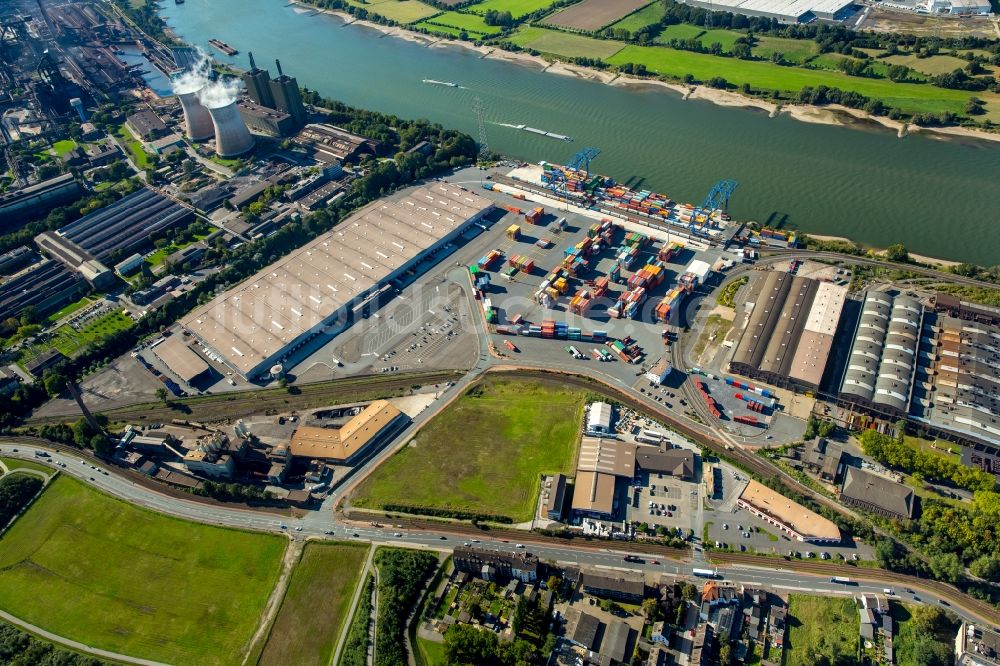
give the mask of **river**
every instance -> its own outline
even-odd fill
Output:
[[[180,37],[211,52],[219,60],[248,68],[247,50],[275,76],[274,59],[301,84],[345,103],[411,118],[424,118],[479,136],[472,101],[479,96],[485,104],[489,148],[524,160],[564,162],[586,145],[602,149],[591,169],[627,183],[662,192],[682,202],[699,203],[717,180],[732,177],[740,182],[729,208],[733,217],[781,224],[820,234],[844,236],[881,248],[901,241],[911,250],[928,256],[1000,265],[1000,186],[1000,144],[933,139],[915,135],[901,140],[885,129],[860,129],[802,123],[785,116],[770,118],[759,110],[721,107],[703,100],[683,100],[673,91],[615,87],[591,81],[545,73],[528,65],[492,59],[458,46],[430,48],[325,14],[319,14],[275,0],[186,0],[185,4],[162,3],[163,17]],[[527,125],[574,137],[571,143],[538,136],[504,126],[500,123]],[[219,38],[241,51],[230,59],[207,45],[209,38]],[[423,78],[459,82],[460,89],[422,83]]]

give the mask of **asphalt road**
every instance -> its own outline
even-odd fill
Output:
[[[164,495],[129,480],[76,456],[31,445],[4,443],[0,444],[0,455],[31,460],[57,466],[62,472],[109,494],[139,506],[184,519],[226,527],[287,534],[290,539],[327,538],[448,551],[466,542],[487,549],[510,552],[530,552],[545,560],[600,569],[630,570],[673,577],[692,577],[694,568],[710,566],[703,563],[661,559],[656,555],[641,555],[642,562],[624,562],[624,555],[631,551],[626,543],[588,542],[577,545],[559,542],[526,532],[521,549],[516,542],[484,533],[475,540],[468,535],[449,531],[446,526],[425,530],[408,529],[388,524],[376,526],[345,521],[332,510],[315,511],[300,519],[292,519],[270,513],[208,504]],[[769,588],[781,593],[789,592],[852,595],[891,588],[900,600],[942,605],[971,622],[1000,623],[998,613],[988,616],[956,604],[961,597],[956,591],[947,603],[934,591],[922,588],[917,580],[903,588],[898,581],[878,580],[879,571],[859,569],[852,575],[870,578],[847,585],[831,582],[829,575],[794,571],[795,562],[761,560],[760,565],[740,564],[713,567],[721,580]],[[35,458],[35,451],[50,453],[48,458]]]

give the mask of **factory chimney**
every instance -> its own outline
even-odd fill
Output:
[[[208,110],[199,100],[198,95],[200,89],[182,93],[178,93],[177,96],[181,104],[185,120],[186,133],[189,139],[197,142],[211,138],[215,132],[212,118]]]
[[[235,99],[228,103],[220,106],[208,108],[214,128],[217,155],[226,158],[240,155],[252,149],[254,145],[254,140],[241,116],[237,107],[237,103]]]
[[[242,75],[242,79],[248,95],[253,102],[259,105],[269,108],[274,109],[275,105],[270,86],[270,76],[268,72],[257,67],[254,59],[252,53],[249,54],[251,69]]]
[[[276,59],[275,62],[279,77],[279,78],[283,76],[284,76],[282,70],[280,63],[280,60]]]

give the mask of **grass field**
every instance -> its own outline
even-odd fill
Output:
[[[483,36],[497,35],[501,30],[497,27],[488,25],[481,16],[450,11],[441,14],[431,19],[417,24],[432,30],[440,27],[449,28],[459,32],[464,31],[468,33]]]
[[[444,666],[447,662],[445,656],[444,644],[428,640],[418,637],[416,641],[417,650],[420,658],[418,663],[422,662],[422,666]]]
[[[277,578],[285,540],[279,537],[224,529],[170,518],[107,496],[63,475],[53,482],[28,512],[0,539],[0,597],[7,612],[61,636],[112,651],[177,664],[239,664]]]
[[[330,662],[353,596],[368,550],[365,544],[331,544],[309,543],[293,571],[292,577],[258,664],[262,666],[289,664],[327,666]]]
[[[84,296],[78,300],[47,316],[44,323],[51,324],[66,316],[83,308],[95,302],[94,298],[90,296]]]
[[[619,30],[626,30],[630,32],[635,32],[660,21],[665,13],[664,3],[658,0],[651,4],[611,25],[609,28]]]
[[[752,50],[752,54],[763,59],[770,59],[773,53],[778,52],[782,53],[784,61],[801,64],[814,55],[818,53],[818,45],[813,41],[763,36],[757,38],[756,43]]]
[[[731,30],[717,29],[705,31],[698,39],[706,48],[710,47],[713,43],[720,43],[724,52],[728,53],[732,51],[737,39],[747,37],[744,33]]]
[[[506,515],[517,522],[530,520],[536,504],[541,474],[560,472],[572,474],[584,399],[582,392],[561,389],[546,383],[494,380],[476,386],[420,430],[411,444],[389,459],[361,484],[351,501],[356,507],[379,508],[388,503]]]
[[[655,40],[656,43],[667,44],[672,40],[684,40],[697,38],[706,31],[698,26],[687,24],[676,24],[668,26],[662,30]]]
[[[55,332],[52,338],[46,345],[54,347],[67,356],[71,356],[92,342],[114,332],[130,328],[134,323],[132,319],[124,315],[117,309],[99,318],[90,322],[78,332],[68,325],[60,326]]]
[[[479,14],[484,14],[490,10],[501,12],[506,11],[510,12],[514,19],[519,19],[527,15],[548,7],[553,4],[553,0],[484,0],[484,1],[467,7],[467,10]]]
[[[77,147],[77,143],[71,139],[65,139],[56,142],[52,145],[52,149],[56,156],[60,157],[68,153]]]
[[[12,458],[0,457],[0,460],[10,472],[17,469],[27,469],[39,471],[50,475],[54,471],[53,469],[37,463]]]
[[[403,24],[413,23],[434,15],[441,11],[418,0],[377,0],[363,4],[358,2],[349,2],[354,6],[363,8],[370,12]]]
[[[895,83],[887,80],[852,77],[836,72],[780,66],[769,62],[747,61],[657,47],[627,46],[606,60],[609,64],[618,65],[627,63],[642,64],[649,70],[663,75],[680,78],[688,74],[702,82],[717,76],[724,76],[730,84],[739,85],[746,83],[757,89],[775,89],[794,93],[804,87],[824,85],[857,92],[863,95],[882,100],[885,104],[902,109],[907,112],[936,112],[949,111],[960,113],[971,93],[919,84]]]
[[[623,43],[607,40],[600,40],[580,35],[573,34],[536,27],[525,27],[520,29],[511,37],[511,41],[520,46],[542,52],[564,57],[584,57],[606,59],[618,52],[623,47]]]
[[[832,663],[837,663],[838,655],[854,658],[857,654],[859,646],[858,615],[853,599],[808,596],[794,594],[789,597],[788,638],[786,644],[784,666],[814,666],[824,655]]]
[[[968,63],[963,59],[948,55],[937,55],[926,58],[919,58],[914,55],[895,55],[880,60],[893,64],[904,65],[916,71],[932,76],[951,72],[957,69],[963,69]]]
[[[123,124],[116,130],[115,135],[126,148],[130,154],[132,160],[139,169],[145,169],[150,165],[149,156],[143,148],[142,142],[135,138],[129,129]]]

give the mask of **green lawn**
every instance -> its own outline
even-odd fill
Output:
[[[852,598],[817,597],[794,594],[789,597],[788,627],[788,638],[786,642],[784,666],[814,666],[824,655],[832,663],[837,663],[837,657],[843,655],[851,658],[852,663],[859,649],[858,612]]]
[[[961,457],[960,453],[961,449],[959,445],[941,440],[929,440],[914,436],[906,435],[903,440],[909,446],[946,459],[952,462],[959,462]],[[949,448],[953,451],[949,454]]]
[[[422,662],[422,666],[445,666],[446,662],[444,644],[428,640],[418,637],[416,640],[417,648],[420,658],[418,663]]]
[[[129,129],[123,123],[115,132],[116,136],[129,152],[132,160],[139,169],[145,169],[149,166],[151,166],[149,161],[150,157],[143,148],[142,142],[135,138]]]
[[[532,26],[521,28],[511,37],[511,41],[520,46],[541,52],[569,58],[574,57],[585,57],[599,59],[607,59],[622,49],[624,45],[620,42],[609,40],[600,40],[580,35],[541,28]]]
[[[483,0],[485,1],[467,7],[467,10],[479,14],[485,14],[487,11],[492,10],[500,12],[509,11],[515,20],[540,10],[548,7],[553,4],[554,0]]]
[[[648,26],[659,22],[663,17],[665,13],[664,3],[658,0],[623,18],[609,27],[614,30],[626,30],[630,32],[635,32]]]
[[[439,27],[451,28],[461,32],[473,33],[484,36],[497,34],[501,31],[498,27],[487,25],[481,16],[473,14],[468,14],[451,11],[443,13],[419,24],[433,30]]]
[[[673,40],[684,40],[697,38],[706,31],[698,26],[687,24],[676,24],[668,26],[662,30],[655,40],[656,43],[666,44]]]
[[[563,389],[547,383],[524,381],[490,380],[474,387],[418,432],[411,444],[390,458],[360,485],[352,500],[353,506],[377,509],[389,504],[505,515],[518,522],[531,519],[537,501],[541,474],[561,472],[572,475],[585,395],[581,392]]]
[[[278,537],[219,528],[170,518],[109,497],[64,475],[54,480],[39,499],[0,540],[0,597],[5,611],[56,634],[103,649],[174,664],[240,664],[278,575],[286,540]]]
[[[326,666],[330,663],[369,549],[366,544],[337,544],[311,543],[306,546],[301,558],[294,570],[287,590],[258,663],[261,666],[288,664]]]
[[[747,34],[731,30],[715,29],[704,32],[698,39],[706,48],[710,47],[713,43],[720,43],[722,47],[723,52],[728,53],[732,51],[737,39],[745,38]]]
[[[34,462],[11,458],[4,457],[0,457],[0,460],[10,472],[17,469],[28,469],[42,472],[46,474],[50,474],[54,471],[53,469]]]
[[[466,31],[455,28],[434,24],[425,20],[411,26],[416,29],[420,29],[447,37],[457,38],[461,38],[464,33],[467,38],[477,39],[479,36],[475,34],[470,34]]]
[[[900,108],[907,112],[934,112],[949,111],[961,113],[971,92],[939,88],[922,84],[895,83],[887,80],[850,77],[841,73],[782,66],[767,62],[747,61],[658,47],[633,46],[629,45],[608,58],[607,63],[615,65],[630,63],[645,65],[648,70],[670,77],[681,78],[690,73],[697,81],[705,81],[717,76],[723,76],[729,83],[737,86],[746,83],[757,89],[774,89],[795,93],[804,87],[824,85],[857,92],[866,96],[880,99],[887,105]]]
[[[904,65],[919,72],[932,76],[951,72],[957,69],[964,69],[968,62],[960,58],[948,55],[937,55],[926,58],[918,58],[914,55],[896,55],[883,58],[882,62]]]
[[[764,36],[756,38],[756,44],[752,50],[752,54],[763,59],[769,60],[774,52],[781,52],[785,61],[800,64],[820,51],[815,41]]]
[[[85,296],[80,299],[47,316],[44,323],[49,324],[55,323],[56,321],[93,303],[96,300],[91,296]]]
[[[92,342],[115,332],[131,328],[134,324],[133,320],[116,309],[90,322],[78,331],[67,324],[59,327],[54,333],[53,337],[45,344],[46,348],[54,347],[67,356],[71,356]]]
[[[61,157],[77,147],[77,143],[71,139],[66,139],[55,142],[51,147],[57,157]]]

